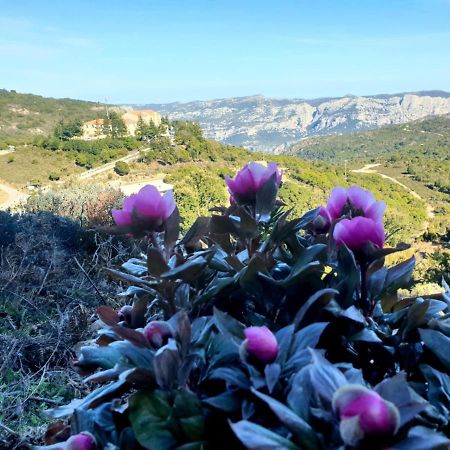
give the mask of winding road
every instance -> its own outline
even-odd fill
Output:
[[[415,191],[399,181],[395,178],[385,174],[381,173],[374,169],[382,164],[366,164],[363,168],[351,170],[351,172],[357,173],[370,174],[375,174],[381,177],[389,180],[395,183],[405,189],[410,195],[419,200],[425,203],[426,214],[426,218],[423,224],[420,232],[417,237],[423,234],[427,229],[430,221],[434,216],[434,210],[431,204],[430,204],[422,197]]]

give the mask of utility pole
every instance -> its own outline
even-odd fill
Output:
[[[347,166],[348,160],[346,160],[348,159],[344,160],[344,175],[346,182],[347,180]]]
[[[106,115],[108,120],[109,120],[109,113],[107,99],[105,96]]]

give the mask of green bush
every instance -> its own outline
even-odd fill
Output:
[[[129,166],[126,162],[122,161],[117,161],[119,162],[116,162],[114,169],[117,174],[121,176],[124,176],[129,174],[130,170]]]
[[[51,172],[48,177],[50,181],[57,181],[59,180],[61,175],[60,174],[55,172]]]

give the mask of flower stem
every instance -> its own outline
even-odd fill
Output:
[[[371,313],[371,305],[369,300],[368,300],[367,277],[367,264],[363,263],[361,264],[360,265],[361,279],[360,302],[361,308],[362,308],[365,316],[368,317]]]

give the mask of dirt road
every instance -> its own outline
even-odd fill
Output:
[[[425,203],[426,217],[425,221],[422,225],[419,235],[422,235],[427,229],[430,221],[434,216],[434,210],[432,206],[415,191],[399,181],[395,178],[385,174],[381,173],[373,169],[381,164],[368,164],[363,167],[359,169],[352,170],[352,172],[356,173],[375,174],[381,177],[389,180],[395,183],[405,189],[409,194],[415,198],[424,202]]]
[[[26,200],[29,196],[29,194],[23,192],[16,189],[5,183],[0,181],[0,190],[6,193],[7,197],[6,201],[0,203],[0,210],[2,210],[13,207]]]
[[[123,157],[101,166],[87,171],[80,174],[79,179],[82,180],[86,179],[91,178],[101,173],[114,169],[115,164],[120,161],[127,162],[131,162],[136,160],[140,157],[140,152],[144,152],[150,148],[146,148],[144,149],[136,150]]]

